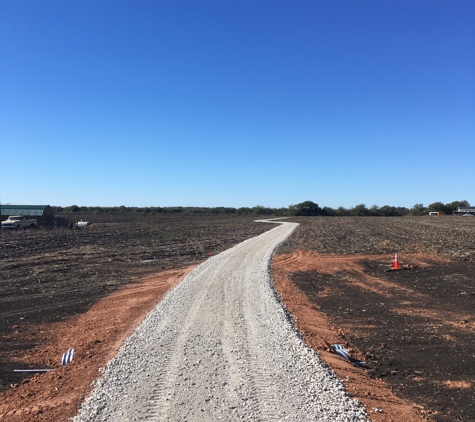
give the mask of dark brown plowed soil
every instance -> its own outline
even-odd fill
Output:
[[[306,340],[339,375],[351,395],[362,401],[372,419],[377,422],[417,421],[420,417],[441,421],[474,421],[474,283],[475,218],[299,218],[300,226],[284,244],[274,260],[273,273],[289,308],[299,319],[296,323]],[[165,215],[156,217],[90,217],[96,224],[83,230],[29,231],[18,233],[4,233],[0,239],[0,379],[4,388],[15,387],[0,393],[0,419],[8,421],[36,421],[55,422],[72,416],[99,370],[115,353],[120,343],[161,297],[183,275],[185,270],[171,270],[197,263],[247,238],[271,229],[273,225],[253,223],[251,219],[222,216]],[[330,343],[343,343],[355,358],[367,360],[366,370],[354,367],[333,353]],[[55,366],[55,371],[28,379],[13,376],[11,368]],[[58,361],[69,346],[77,348],[77,355],[71,364],[60,368]],[[386,272],[396,251],[400,253],[400,263],[408,268],[399,272]],[[388,385],[398,397],[386,390]]]
[[[436,217],[432,218],[316,218],[298,219],[301,224],[290,238],[282,246],[274,262],[280,261],[280,271],[286,271],[291,282],[302,291],[318,311],[337,329],[343,342],[359,358],[368,362],[363,371],[372,377],[384,380],[396,395],[405,399],[429,419],[439,421],[475,421],[475,218]],[[391,267],[395,251],[399,253],[399,263],[407,269],[399,271],[386,271]]]
[[[0,421],[5,422],[53,422],[68,421],[77,414],[78,408],[91,389],[92,382],[100,376],[100,368],[104,367],[116,354],[122,343],[169,290],[194,268],[194,266],[179,269],[165,270],[149,276],[134,278],[133,282],[121,287],[89,308],[87,312],[72,316],[61,322],[26,326],[21,334],[23,338],[40,344],[33,349],[26,349],[18,358],[18,365],[39,365],[51,367],[54,371],[35,375],[31,378],[24,379],[20,385],[0,393]],[[60,353],[74,347],[74,359],[69,364],[61,366],[59,361]]]
[[[273,225],[262,223],[255,223],[252,218],[221,215],[167,215],[154,216],[75,216],[70,218],[77,221],[81,218],[95,223],[83,229],[30,230],[17,232],[0,232],[0,392],[20,383],[26,376],[14,373],[12,369],[23,369],[19,359],[28,350],[40,345],[43,341],[40,334],[34,338],[25,334],[30,326],[59,322],[84,312],[100,299],[105,297],[120,286],[127,284],[138,277],[174,268],[184,267],[204,261],[211,254],[216,254],[246,239],[271,229]]]

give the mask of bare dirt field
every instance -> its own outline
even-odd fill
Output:
[[[19,383],[26,377],[22,374],[13,373],[13,369],[23,369],[20,358],[29,350],[49,341],[44,330],[36,330],[37,335],[31,336],[31,328],[41,324],[58,323],[87,310],[96,302],[121,286],[148,275],[167,270],[189,266],[204,261],[207,257],[221,252],[240,242],[270,229],[270,224],[254,223],[252,218],[211,215],[165,215],[142,217],[126,216],[71,216],[72,221],[81,218],[95,223],[81,230],[58,229],[54,230],[31,230],[16,232],[0,232],[0,356],[0,392]]]
[[[398,399],[377,392],[382,379],[397,397],[404,399],[425,418],[438,421],[475,421],[475,219],[450,217],[434,218],[407,218],[305,218],[295,219],[301,224],[292,235],[280,248],[273,264],[273,271],[277,286],[289,311],[306,340],[343,379],[348,390],[365,404],[370,415],[373,419],[392,420],[376,411],[371,414],[373,408],[390,410]],[[354,357],[367,362],[363,369],[355,368],[331,352],[331,343],[341,343],[348,348]],[[404,270],[387,272],[397,251]]]
[[[422,418],[440,421],[474,421],[475,351],[475,321],[473,315],[475,296],[475,218],[309,218],[291,219],[301,224],[277,252],[272,269],[278,290],[304,338],[339,375],[349,393],[362,401],[373,421],[415,421]],[[4,233],[0,240],[2,259],[0,263],[0,389],[0,421],[61,421],[73,416],[99,371],[115,354],[122,341],[154,306],[168,289],[183,277],[193,266],[245,239],[271,229],[273,225],[254,223],[252,219],[221,216],[166,215],[155,217],[89,217],[96,224],[83,230],[28,231],[19,233]],[[331,343],[343,343],[354,357],[368,362],[364,369],[354,367],[331,351]],[[12,373],[13,368],[55,367],[54,372],[27,377]],[[68,347],[76,347],[76,356],[71,364],[61,367],[59,360]],[[408,269],[388,273],[395,252],[400,252],[400,264]]]
[[[66,421],[77,414],[79,406],[90,391],[92,382],[101,375],[100,371],[117,353],[122,343],[133,331],[162,298],[167,291],[174,287],[194,266],[181,269],[166,270],[154,275],[142,277],[133,277],[130,283],[119,288],[91,306],[86,312],[69,317],[60,322],[24,325],[22,330],[16,336],[16,340],[26,341],[37,346],[30,348],[19,348],[8,355],[16,368],[33,367],[43,367],[55,368],[52,372],[37,374],[32,377],[24,377],[20,384],[13,384],[11,388],[0,393],[0,420],[24,422],[42,421],[49,422]],[[60,366],[60,357],[70,348],[75,348],[74,360],[66,366]],[[5,373],[4,377],[11,377],[11,373]]]

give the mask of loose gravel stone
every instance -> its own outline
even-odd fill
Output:
[[[340,381],[303,342],[273,289],[269,270],[270,260],[277,246],[291,234],[297,223],[283,223],[272,230],[242,243],[208,260],[193,271],[162,300],[124,344],[118,354],[107,366],[74,421],[201,421],[236,420],[257,421],[277,420],[300,421],[366,421],[366,415],[360,404],[346,394]]]

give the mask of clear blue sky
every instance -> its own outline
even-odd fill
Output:
[[[104,206],[286,206],[310,199],[322,206],[387,205],[408,206],[465,199],[475,204],[475,1],[449,0],[340,0],[336,1],[186,0],[127,1],[119,0],[1,0],[0,5],[0,124],[1,170],[0,199],[1,203]]]

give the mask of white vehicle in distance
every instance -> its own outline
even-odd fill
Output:
[[[92,222],[88,221],[84,221],[81,219],[82,220],[76,223],[76,227],[80,229],[81,228],[83,228],[88,226],[92,224]]]
[[[2,222],[2,229],[17,230],[31,228],[36,228],[37,224],[37,220],[36,218],[32,219],[26,219],[25,216],[9,216],[7,220]]]

